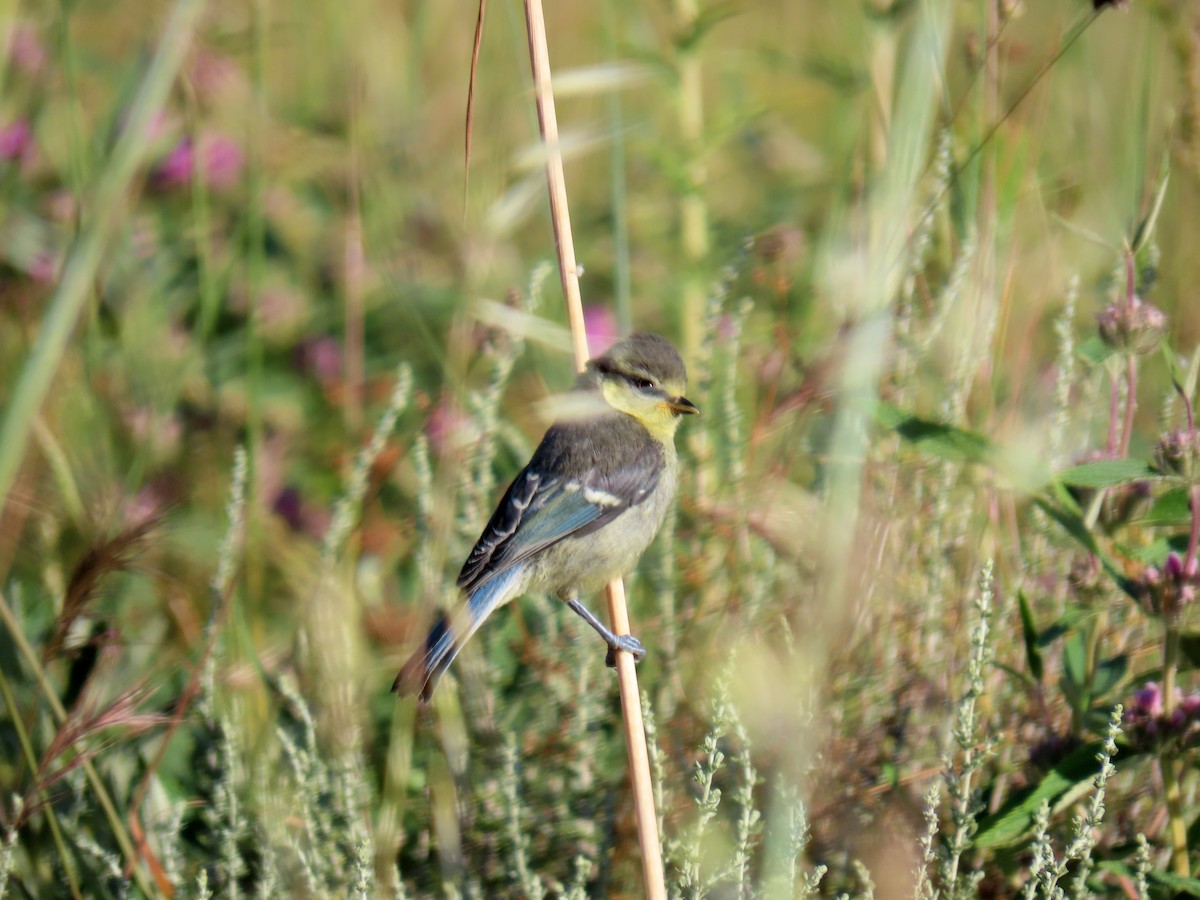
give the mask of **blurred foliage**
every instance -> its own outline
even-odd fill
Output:
[[[612,0],[547,8],[571,207],[594,348],[623,322],[671,335],[684,349],[701,418],[680,430],[685,469],[677,510],[631,580],[632,621],[651,652],[641,667],[671,888],[677,896],[1008,896],[1018,891],[1166,895],[1198,887],[1184,870],[1200,824],[1182,799],[1196,790],[1193,719],[1162,728],[1195,697],[1196,629],[1185,597],[1193,472],[1179,468],[1186,398],[1195,392],[1200,272],[1200,45],[1188,0],[833,3],[797,0],[703,6]],[[386,686],[438,607],[454,602],[453,577],[500,493],[545,429],[546,398],[570,386],[570,359],[558,296],[520,6],[490,4],[479,66],[471,170],[463,171],[464,112],[475,8],[423,2],[211,3],[167,101],[140,148],[146,159],[105,235],[106,249],[0,515],[0,896],[637,896],[641,882],[614,678],[596,641],[549,599],[528,597],[496,616],[464,652],[431,708],[395,700]],[[0,429],[58,291],[172,4],[67,0],[0,11]],[[1108,728],[1117,701],[1128,709],[1119,743]],[[699,212],[707,243],[684,236]]]

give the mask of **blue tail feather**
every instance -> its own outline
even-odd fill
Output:
[[[515,582],[522,569],[518,566],[481,585],[467,597],[465,607],[453,623],[444,613],[431,629],[424,643],[402,667],[392,686],[393,692],[404,694],[417,694],[423,702],[428,702],[440,677],[450,665],[466,642],[496,608],[511,599],[510,589]]]

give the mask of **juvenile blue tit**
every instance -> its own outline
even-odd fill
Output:
[[[588,363],[567,399],[569,411],[550,427],[528,464],[511,484],[467,559],[456,582],[466,600],[451,617],[443,617],[397,675],[392,691],[429,700],[438,680],[465,643],[495,609],[528,592],[554,593],[603,637],[608,646],[607,664],[615,666],[615,651],[629,651],[638,661],[646,654],[642,643],[630,635],[615,635],[578,599],[632,568],[659,529],[676,490],[678,460],[673,438],[682,415],[700,411],[685,396],[686,367],[672,344],[657,334],[635,333]]]

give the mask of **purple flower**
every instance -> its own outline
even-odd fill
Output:
[[[198,156],[201,161],[201,176],[208,187],[219,190],[233,187],[240,177],[244,162],[244,155],[234,141],[227,136],[216,134],[201,139],[198,153],[191,139],[186,137],[180,140],[159,163],[154,172],[153,179],[158,188],[166,190],[190,187]]]
[[[0,161],[25,163],[31,159],[34,149],[34,143],[33,132],[27,120],[18,119],[0,129]]]
[[[1163,709],[1161,688],[1156,682],[1148,682],[1134,694],[1133,703],[1129,713],[1133,715],[1156,718],[1162,715]]]
[[[313,376],[323,386],[328,387],[336,383],[341,374],[342,358],[340,345],[335,338],[325,336],[307,340],[297,344],[293,351],[293,359],[296,367]]]
[[[156,185],[162,189],[170,189],[190,186],[194,162],[194,152],[190,138],[183,138],[159,163],[154,172],[153,179]]]
[[[286,485],[279,490],[272,503],[272,511],[277,515],[295,532],[319,539],[329,526],[329,516],[325,511],[315,508],[305,501],[299,489],[291,485]]]
[[[286,486],[279,491],[272,504],[272,511],[279,516],[295,531],[303,531],[304,521],[303,501],[299,490],[293,486]]]

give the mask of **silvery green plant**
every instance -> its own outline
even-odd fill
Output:
[[[995,738],[983,736],[979,702],[986,689],[986,678],[993,655],[990,631],[990,619],[993,596],[993,563],[989,560],[984,566],[973,603],[976,620],[972,628],[964,691],[956,705],[952,734],[956,757],[945,756],[943,777],[950,805],[949,815],[951,828],[939,869],[941,889],[948,900],[973,897],[982,875],[982,871],[967,871],[971,861],[965,858],[970,851],[982,805],[978,780],[981,776],[986,759],[994,752]]]

